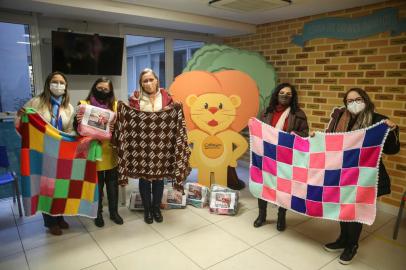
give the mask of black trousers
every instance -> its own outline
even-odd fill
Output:
[[[346,245],[346,246],[351,247],[358,244],[359,239],[362,231],[362,223],[354,222],[340,222],[340,232],[339,241],[340,241]]]
[[[109,170],[98,171],[98,185],[99,193],[98,216],[103,212],[103,203],[102,203],[104,195],[104,186],[106,186],[107,195],[109,211],[110,215],[114,213],[117,213],[118,209],[118,176],[117,167]]]
[[[267,201],[260,199],[258,199],[258,206],[260,214],[266,215],[267,205]],[[278,210],[278,215],[282,215],[286,214],[286,209],[282,207],[279,207]]]
[[[44,222],[44,226],[49,228],[54,226],[59,224],[58,223],[64,220],[64,217],[62,216],[53,216],[43,213],[42,214]]]
[[[152,210],[152,207],[157,208],[159,208],[162,199],[164,187],[164,181],[162,180],[157,180],[151,181],[143,179],[139,179],[139,189],[141,197],[144,207],[144,211]],[[152,192],[152,199],[151,196],[151,190]]]

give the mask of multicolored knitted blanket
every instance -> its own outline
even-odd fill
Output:
[[[60,215],[79,215],[91,217],[96,217],[98,206],[98,181],[95,161],[101,159],[101,147],[98,142],[86,137],[77,137],[57,130],[32,109],[27,108],[26,113],[22,116],[19,131],[22,137],[21,162],[21,183],[24,209],[27,216],[33,215],[38,211],[55,216]]]
[[[342,221],[355,221],[371,225],[374,221],[376,213],[376,202],[378,170],[383,144],[389,130],[386,124],[380,122],[368,128],[344,133],[328,133],[316,132],[314,137],[304,138],[278,130],[252,117],[249,122],[251,150],[250,176],[249,187],[251,192],[254,196],[299,213],[314,217]]]
[[[183,182],[191,171],[189,164],[190,150],[187,140],[186,126],[182,106],[181,104],[174,104],[172,108],[157,112],[143,112],[135,109],[119,101],[116,122],[114,133],[114,137],[115,143],[118,149],[118,161],[119,185],[126,185],[128,182],[128,177],[152,180],[173,179],[177,187],[183,188]]]

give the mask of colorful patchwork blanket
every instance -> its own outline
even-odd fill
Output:
[[[189,164],[190,150],[187,140],[187,136],[185,120],[183,112],[182,105],[176,103],[170,109],[157,112],[143,112],[128,106],[122,102],[118,102],[117,118],[113,135],[118,152],[118,161],[119,185],[126,185],[128,182],[128,177],[137,178],[142,178],[150,180],[157,180],[170,179],[176,181],[175,187],[183,189],[183,182],[191,171]]]
[[[24,209],[27,216],[33,215],[38,211],[55,216],[60,215],[79,215],[91,217],[96,217],[98,205],[98,181],[95,161],[101,159],[101,148],[98,142],[86,137],[77,137],[57,130],[32,109],[27,108],[26,113],[22,116],[19,131],[22,137],[21,160],[21,183]]]
[[[316,132],[314,137],[305,138],[278,130],[252,117],[249,121],[251,156],[249,189],[254,196],[283,207],[308,216],[341,221],[354,221],[371,225],[374,221],[376,213],[376,200],[379,163],[384,142],[389,130],[386,124],[380,122],[368,128],[344,133],[328,133]]]

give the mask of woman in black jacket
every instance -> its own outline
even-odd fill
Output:
[[[368,95],[365,91],[359,88],[352,88],[346,92],[343,99],[344,107],[335,109],[331,115],[331,119],[326,132],[345,132],[359,129],[366,128],[382,120],[391,128],[384,144],[383,153],[388,154],[394,154],[398,153],[400,149],[399,134],[399,129],[396,124],[383,115],[379,114],[374,111],[375,107]],[[352,260],[356,253],[358,248],[358,242],[362,229],[362,224],[357,222],[340,222],[340,235],[336,241],[325,245],[324,248],[329,252],[343,251],[340,257],[339,262],[343,264],[349,264]],[[379,196],[391,193],[390,184],[390,178],[381,159],[379,165],[378,191],[376,196]]]
[[[293,132],[298,135],[304,137],[308,136],[309,129],[305,113],[299,108],[297,91],[294,86],[287,83],[282,83],[277,86],[272,95],[269,106],[262,115],[261,120],[262,121],[278,129],[288,132],[288,133]],[[267,201],[260,199],[258,199],[259,214],[257,218],[254,222],[254,227],[260,227],[266,222]],[[286,227],[286,209],[281,207],[278,208],[277,231],[284,231]]]

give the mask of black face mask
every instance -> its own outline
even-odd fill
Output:
[[[278,97],[278,103],[285,106],[288,105],[290,105],[292,97],[284,94],[282,95],[283,94],[279,94]]]
[[[111,91],[107,93],[103,91],[94,90],[93,93],[94,97],[99,100],[105,100],[110,97],[111,97],[112,93]]]

